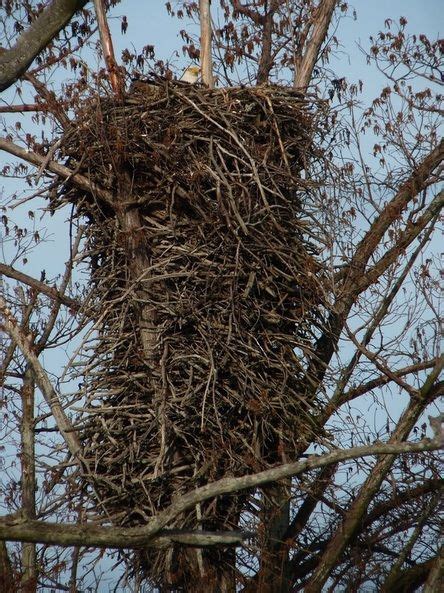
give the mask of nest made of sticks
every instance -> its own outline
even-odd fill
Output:
[[[85,256],[91,267],[91,281],[96,297],[91,314],[96,320],[97,338],[84,368],[85,414],[79,425],[85,456],[96,475],[97,509],[122,525],[140,524],[170,502],[173,495],[227,476],[257,471],[286,459],[297,446],[300,433],[312,430],[313,399],[305,369],[305,357],[325,319],[325,274],[314,245],[306,238],[310,225],[305,216],[312,186],[307,174],[314,161],[322,159],[313,142],[320,124],[316,103],[294,90],[275,87],[237,88],[209,91],[198,86],[152,80],[135,84],[122,102],[94,97],[82,108],[72,129],[64,137],[61,150],[71,166],[113,195],[112,204],[68,182],[62,186],[56,203],[74,203],[78,216],[88,219]],[[231,497],[202,507],[200,518],[193,512],[177,521],[177,526],[197,526],[210,529],[237,523],[243,500]]]

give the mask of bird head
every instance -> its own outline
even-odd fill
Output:
[[[200,73],[200,67],[196,65],[191,65],[186,68],[180,80],[192,84],[196,83],[199,77]]]

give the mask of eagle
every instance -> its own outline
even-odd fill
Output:
[[[192,65],[187,67],[179,80],[185,82],[192,84],[196,83],[199,77],[200,73],[200,67],[196,65]]]

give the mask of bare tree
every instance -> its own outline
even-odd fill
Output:
[[[52,1],[44,5],[9,1],[1,20],[5,37],[0,55],[0,89],[10,91],[0,107],[4,122],[0,148],[11,161],[3,166],[3,177],[23,180],[28,192],[6,192],[2,216],[5,263],[1,263],[2,395],[2,517],[0,521],[0,589],[36,591],[44,584],[75,592],[96,578],[87,549],[118,549],[127,568],[123,590],[281,592],[437,590],[442,572],[437,508],[442,487],[437,452],[442,446],[442,418],[436,411],[444,359],[440,352],[439,265],[434,251],[444,193],[440,189],[444,144],[439,135],[444,65],[442,41],[409,33],[407,20],[389,21],[365,51],[369,65],[385,75],[386,84],[368,106],[362,104],[362,81],[348,81],[329,66],[348,6],[334,0],[221,0],[219,8],[207,2],[166,5],[174,17],[201,20],[200,42],[182,30],[185,55],[201,62],[204,85],[193,87],[173,80],[172,66],[156,57],[151,45],[116,59],[105,13],[114,3]],[[199,273],[197,257],[235,277],[241,298],[228,306],[229,332],[213,343],[219,326],[194,322],[185,297]],[[22,268],[47,243],[39,224],[50,227],[61,211],[68,219],[65,270],[35,278]],[[216,202],[228,239],[216,261],[217,244],[204,243],[212,228],[196,222],[209,216]],[[228,343],[243,325],[235,310],[246,301],[242,316],[258,302],[253,328],[233,351]],[[182,370],[188,384],[182,403],[169,406],[180,392],[171,361],[191,355],[197,360]],[[200,311],[218,307],[219,290],[208,272],[199,299]],[[163,332],[172,318],[188,350],[177,353]],[[261,393],[245,403],[246,384],[262,373]],[[104,69],[92,72],[86,56],[103,53]],[[267,349],[268,361],[293,361],[285,368],[255,364]],[[55,93],[51,82],[63,66],[72,70]],[[242,250],[246,245],[254,264],[242,277]],[[27,209],[32,231],[13,218]],[[253,248],[255,232],[264,244],[262,260]],[[152,389],[149,404],[129,400]],[[63,364],[51,362],[50,352],[67,353]],[[289,273],[292,249],[303,263]],[[146,189],[166,198],[144,203]],[[231,394],[231,406],[216,401],[220,394]],[[256,208],[261,217],[253,224],[248,216]],[[205,349],[195,353],[194,333]],[[238,364],[240,378],[226,370]],[[183,157],[169,169],[173,153]],[[125,89],[128,77],[140,81]]]

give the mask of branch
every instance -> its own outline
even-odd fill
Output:
[[[80,453],[81,447],[72,425],[66,415],[61,405],[59,398],[33,349],[32,337],[24,335],[17,321],[8,308],[6,303],[2,297],[0,297],[0,312],[4,319],[4,321],[0,327],[5,330],[20,349],[25,357],[34,374],[35,380],[47,403],[50,408],[61,434],[74,458],[80,461]]]
[[[383,374],[365,383],[342,394],[340,400],[341,404],[345,402],[349,402],[356,398],[369,392],[370,391],[388,384],[392,379],[385,374]],[[410,365],[401,369],[392,372],[398,379],[413,373],[418,373],[423,370],[433,368],[437,362],[434,358],[433,360],[425,361],[415,364]]]
[[[0,53],[0,91],[7,89],[24,73],[35,58],[67,24],[76,12],[86,4],[88,0],[53,0],[31,24],[29,28],[21,34],[13,48]]]
[[[61,303],[70,308],[76,311],[80,309],[80,303],[77,301],[68,297],[56,289],[24,273],[17,270],[10,266],[0,262],[0,274],[21,282],[29,286],[38,293],[41,293],[50,298]]]
[[[70,122],[65,109],[52,90],[51,90],[35,76],[28,71],[23,77],[23,78],[32,85],[39,95],[45,102],[45,106],[46,110],[54,115],[54,116],[65,130]]]
[[[377,462],[370,474],[363,484],[357,496],[347,511],[345,518],[331,538],[324,553],[319,559],[318,565],[305,589],[306,593],[318,593],[323,587],[339,558],[352,539],[362,523],[370,503],[379,490],[384,479],[393,464],[395,457],[391,455],[387,455]],[[417,396],[411,399],[410,404],[401,416],[396,429],[390,439],[390,443],[398,443],[406,438],[430,401],[430,395],[433,391],[433,387],[444,366],[444,354],[438,361],[436,365],[427,378]],[[442,436],[436,433],[434,442],[442,441]]]
[[[200,57],[202,77],[202,81],[208,88],[213,89],[214,85],[212,57],[211,48],[212,50],[212,36],[211,17],[210,0],[199,0],[200,30]]]
[[[46,162],[46,158],[34,152],[24,149],[5,138],[0,138],[0,148],[11,154],[20,158],[36,166],[43,166],[50,171],[65,179],[70,181],[85,191],[94,195],[113,208],[113,194],[98,186],[83,175],[74,172],[68,168],[53,161]]]
[[[283,537],[283,542],[287,542],[287,540],[291,539],[295,542],[296,537],[302,532],[309,520],[313,512],[317,506],[321,497],[325,491],[331,484],[331,480],[336,472],[337,465],[332,463],[331,465],[325,467],[316,477],[316,478],[310,486],[308,493],[305,499],[289,526]]]
[[[13,569],[11,563],[6,545],[4,541],[0,541],[0,583],[2,590],[6,593],[12,593],[16,590],[16,586]]]
[[[362,525],[363,530],[371,526],[372,524],[381,519],[386,519],[390,512],[401,507],[403,505],[430,493],[434,492],[438,492],[444,488],[444,478],[430,478],[432,479],[427,479],[421,484],[410,489],[405,489],[403,490],[397,489],[390,498],[372,508],[372,512],[368,513]]]
[[[442,577],[444,565],[444,550],[441,546],[441,548],[438,552],[437,556],[433,559],[424,589],[424,593],[433,593],[438,590],[440,586],[440,581],[442,585]]]
[[[259,85],[268,83],[270,71],[273,65],[272,50],[273,32],[274,20],[275,14],[279,7],[279,2],[272,1],[268,9],[266,4],[265,7],[265,14],[263,15],[261,25],[262,25],[261,40],[262,45],[258,68],[257,79],[257,84]]]
[[[316,13],[313,17],[314,23],[313,32],[307,44],[306,50],[300,62],[300,66],[294,80],[294,86],[304,88],[308,86],[312,77],[314,68],[318,59],[319,53],[328,31],[337,0],[323,0],[318,7]]]
[[[4,105],[0,106],[0,113],[16,113],[33,112],[46,111],[46,107],[42,104],[35,103],[33,104],[9,105]]]
[[[417,591],[418,589],[428,577],[433,569],[434,563],[439,561],[439,558],[432,559],[405,569],[399,576],[398,580],[394,583],[392,583],[390,590],[382,589],[380,593],[404,593],[407,591]],[[440,590],[434,588],[427,593],[435,593]],[[426,589],[424,589],[424,593],[425,593]]]
[[[433,219],[437,216],[444,206],[444,190],[441,190],[432,201],[422,216],[414,223],[408,222],[405,230],[395,245],[382,256],[378,262],[357,280],[356,289],[362,292],[377,280],[399,256],[416,238]]]
[[[115,57],[112,39],[107,21],[105,8],[102,0],[94,0],[96,15],[100,36],[103,54],[109,75],[112,88],[118,98],[123,98],[123,83]]]
[[[183,512],[193,508],[198,503],[225,494],[232,493],[266,484],[300,474],[307,471],[354,458],[367,456],[429,451],[440,449],[443,443],[436,441],[426,440],[416,443],[377,444],[379,445],[358,447],[346,450],[340,450],[320,456],[310,456],[307,460],[283,465],[251,475],[234,478],[225,478],[199,488],[177,499],[166,509],[153,518],[145,528],[153,534],[156,533]]]
[[[342,272],[342,276],[350,274],[347,279],[346,284],[350,286],[354,285],[364,272],[369,259],[375,251],[381,240],[389,228],[396,220],[400,219],[408,204],[427,186],[430,175],[442,161],[444,157],[444,139],[427,155],[401,186],[398,191],[376,219],[357,247],[356,251],[349,265]],[[439,199],[439,195],[434,199]]]
[[[438,439],[432,440],[426,439],[416,443],[407,442],[356,447],[345,450],[339,450],[319,456],[314,455],[300,462],[286,464],[251,475],[234,478],[225,478],[199,488],[174,500],[170,506],[153,518],[144,527],[124,528],[102,527],[95,525],[62,525],[39,521],[29,522],[15,516],[0,519],[0,540],[8,540],[50,543],[61,545],[83,545],[105,547],[135,548],[148,545],[169,545],[173,540],[183,544],[203,546],[222,543],[217,537],[235,538],[231,543],[237,543],[249,535],[236,533],[226,534],[203,534],[209,543],[204,544],[202,539],[193,539],[197,534],[178,531],[164,532],[163,528],[184,511],[194,508],[196,504],[223,494],[232,493],[277,481],[314,469],[360,457],[414,453],[437,450],[443,447],[442,442]],[[153,542],[159,536],[159,543]]]
[[[46,522],[37,520],[27,521],[14,515],[0,517],[0,540],[37,543],[67,547],[72,546],[79,546],[124,549],[133,549],[149,547],[154,548],[162,548],[177,544],[199,547],[238,545],[252,534],[239,532],[241,531],[225,532],[188,531],[174,530],[163,530],[154,535],[144,534],[140,528],[129,528],[101,526],[85,524],[74,525]]]

